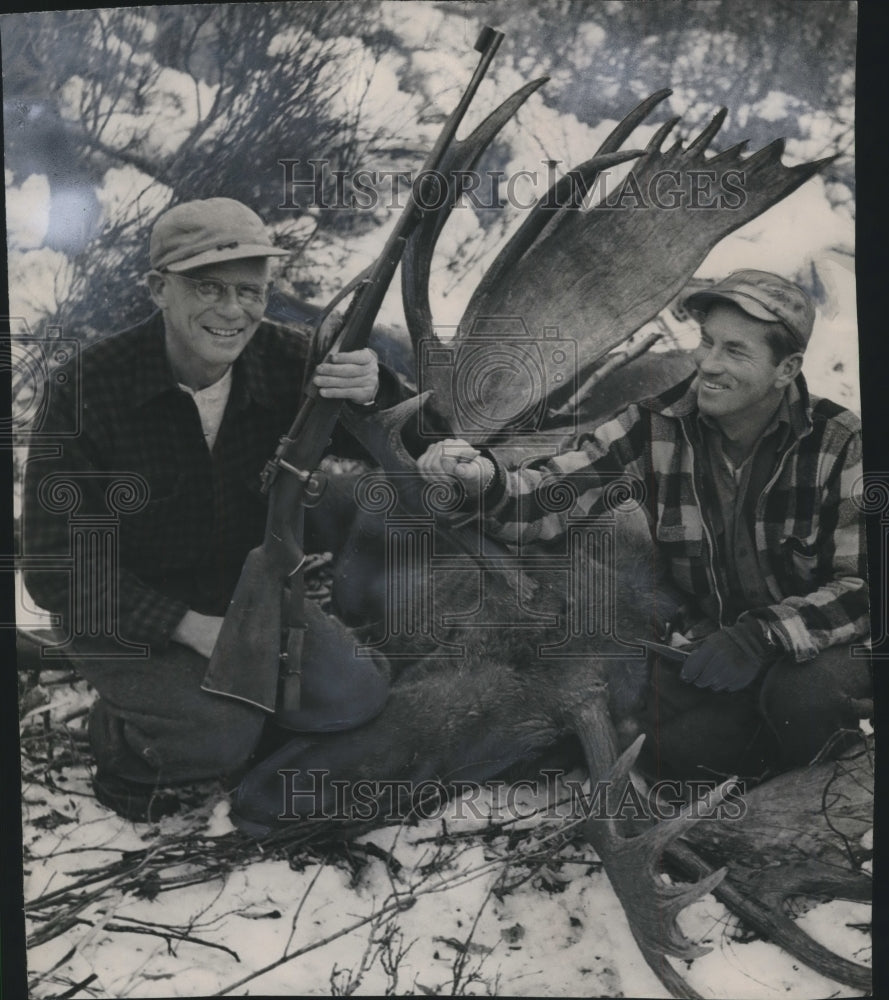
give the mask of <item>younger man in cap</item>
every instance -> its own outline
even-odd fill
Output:
[[[814,322],[814,307],[801,288],[778,275],[745,269],[685,300],[701,319],[701,342],[693,353],[696,372],[655,398],[634,403],[580,439],[564,453],[536,465],[508,470],[464,441],[452,439],[432,445],[418,463],[429,476],[452,475],[485,504],[487,531],[509,542],[547,541],[564,535],[566,513],[555,513],[539,502],[537,489],[547,477],[575,477],[585,490],[576,507],[588,511],[598,500],[597,474],[632,473],[646,486],[645,503],[655,544],[685,605],[672,624],[673,641],[686,643],[691,655],[655,660],[644,728],[649,759],[660,773],[678,776],[717,772],[759,777],[767,767],[804,765],[824,749],[841,729],[854,729],[869,707],[870,683],[867,661],[853,658],[849,647],[869,634],[863,518],[851,495],[862,474],[860,420],[832,401],[810,397],[800,369]]]
[[[42,557],[45,568],[27,570],[24,583],[37,603],[60,616],[69,636],[64,651],[99,694],[90,718],[90,738],[98,766],[94,783],[99,799],[133,819],[154,818],[176,807],[175,797],[155,794],[156,786],[229,774],[243,766],[258,742],[267,713],[254,705],[202,689],[206,668],[246,555],[263,537],[267,500],[260,490],[260,473],[296,414],[305,370],[307,337],[264,321],[272,258],[287,255],[272,243],[260,218],[245,205],[225,197],[180,204],[159,216],[151,234],[148,285],[157,312],[136,327],[91,346],[82,356],[79,415],[75,379],[53,395],[43,431],[80,425],[80,432],[53,449],[33,449],[26,470],[24,532],[25,558]],[[348,728],[377,713],[386,699],[386,679],[372,660],[355,658],[353,637],[340,624],[306,601],[307,635],[304,648],[304,705],[298,729]],[[396,378],[380,369],[373,351],[366,349],[337,355],[316,368],[312,379],[322,394],[365,407],[398,401]],[[89,517],[107,520],[117,518],[116,546],[77,557],[68,532]],[[344,510],[329,510],[334,498],[326,496],[320,517],[307,523],[307,538],[324,531],[324,549]],[[73,507],[56,502],[67,489],[77,501]],[[64,570],[66,558],[73,555],[80,577]]]

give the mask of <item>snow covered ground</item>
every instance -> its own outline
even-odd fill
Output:
[[[215,784],[200,788],[191,807],[154,825],[129,823],[102,807],[92,795],[83,720],[91,695],[83,682],[55,670],[23,696],[25,893],[33,943],[27,955],[32,998],[348,995],[462,995],[668,997],[636,948],[623,912],[594,853],[567,816],[564,786],[550,788],[551,796],[520,790],[510,819],[499,794],[484,793],[469,810],[456,800],[414,823],[380,826],[343,845],[321,829],[257,844],[241,836],[228,821],[228,798]],[[681,914],[682,930],[713,950],[691,963],[675,963],[692,987],[704,997],[789,998],[796,1000],[864,995],[829,982],[765,941],[751,939],[721,905],[709,895]],[[869,906],[836,901],[811,908],[799,918],[809,932],[849,959],[870,964]]]

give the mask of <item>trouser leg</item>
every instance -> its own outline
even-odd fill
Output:
[[[96,690],[99,696],[90,718],[90,739],[99,767],[122,778],[149,783],[199,780],[235,772],[247,761],[257,744],[270,714],[244,701],[200,689],[209,661],[189,648],[172,642],[166,651],[141,660],[101,659],[82,648],[72,659],[72,665]],[[376,715],[384,705],[388,690],[388,671],[381,657],[361,655],[354,635],[308,600],[305,609],[308,626],[303,652],[301,707],[280,720],[291,729],[312,732],[350,728]]]
[[[218,661],[204,681],[206,691],[235,699],[239,697],[266,706],[280,726],[300,732],[321,732],[350,729],[379,713],[388,692],[389,670],[384,658],[365,648],[369,640],[359,638],[340,619],[364,622],[367,615],[382,616],[377,595],[383,585],[383,528],[356,504],[355,489],[359,477],[332,475],[317,505],[305,510],[303,539],[305,551],[328,551],[334,554],[332,615],[323,612],[317,602],[305,597],[298,612],[291,606],[288,610],[293,617],[289,627],[286,668],[282,670],[276,658],[280,636],[261,636],[272,643],[271,659],[257,665],[253,656],[238,656],[238,641],[231,639],[228,653]],[[256,609],[253,625],[262,620],[264,611],[278,611],[265,605]],[[255,683],[259,675],[265,683]]]
[[[751,779],[761,776],[777,760],[777,741],[759,711],[756,691],[750,689],[732,693],[718,693],[698,688],[680,680],[681,663],[653,656],[651,681],[646,706],[641,718],[641,729],[646,737],[640,761],[643,768],[652,778],[723,778],[731,775]]]
[[[832,743],[834,750],[840,750],[855,737],[861,719],[872,713],[872,684],[869,658],[852,658],[850,646],[828,648],[812,660],[802,663],[784,657],[770,669],[761,686],[759,702],[761,713],[776,736],[781,749],[781,763],[786,767],[804,766]]]
[[[656,657],[642,727],[647,736],[642,761],[647,770],[658,777],[692,777],[710,774],[758,778],[769,769],[805,766],[832,742],[838,750],[844,745],[837,735],[845,731],[853,737],[861,719],[872,711],[869,661],[850,657],[850,647],[835,647],[802,664],[785,657],[773,665],[759,683],[737,693],[712,692],[681,681],[680,665]]]
[[[119,777],[146,783],[172,783],[216,777],[236,771],[247,761],[262,732],[265,713],[249,704],[202,691],[200,685],[208,661],[189,648],[172,642],[163,653],[156,652],[146,659],[103,659],[96,656],[97,648],[81,646],[72,658],[73,667],[95,688],[99,697],[91,713],[89,730],[92,749],[100,768]]]

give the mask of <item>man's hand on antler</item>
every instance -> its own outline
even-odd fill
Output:
[[[707,637],[699,647],[687,657],[681,672],[681,679],[698,687],[730,692],[742,690],[754,682],[761,672],[775,660],[780,652],[775,646],[769,644],[762,626],[757,620],[747,618],[734,625],[723,628]]]
[[[328,356],[316,367],[313,377],[313,382],[323,397],[344,399],[359,405],[368,405],[374,402],[379,386],[379,373],[378,360],[374,351],[368,348],[355,351],[336,353]]]
[[[470,498],[478,498],[494,478],[495,470],[493,462],[464,440],[449,438],[431,445],[417,461],[418,468],[425,478],[432,480],[439,479],[443,476],[451,477],[460,482]]]

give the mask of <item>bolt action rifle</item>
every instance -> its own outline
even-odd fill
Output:
[[[248,554],[228,609],[202,685],[203,689],[231,696],[271,711],[294,712],[299,708],[301,651],[305,631],[302,535],[303,508],[317,502],[321,487],[315,472],[337,424],[345,400],[321,397],[309,382],[295,420],[263,471],[263,489],[270,497],[263,543]],[[358,284],[342,325],[327,355],[366,347],[376,317],[413,228],[423,216],[423,187],[435,174],[504,35],[486,25],[481,32],[474,47],[482,55],[464,94],[444,125],[413,186],[411,198],[374,265]]]

